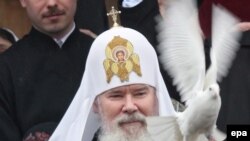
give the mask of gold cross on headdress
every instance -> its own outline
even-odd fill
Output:
[[[113,5],[112,8],[108,14],[107,12],[107,16],[111,16],[113,20],[114,24],[113,23],[113,27],[116,27],[120,25],[117,23],[117,17],[119,13],[120,15],[121,11],[116,10]]]

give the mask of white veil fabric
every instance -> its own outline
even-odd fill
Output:
[[[85,71],[82,80],[81,84],[73,100],[61,121],[56,129],[48,141],[91,141],[95,133],[100,126],[100,120],[99,115],[95,114],[92,110],[92,105],[94,101],[96,96],[112,88],[127,85],[138,83],[147,84],[152,86],[156,88],[156,92],[159,104],[159,116],[172,116],[176,114],[170,99],[167,89],[160,72],[157,56],[155,50],[145,37],[140,33],[132,29],[123,27],[113,27],[100,35],[96,38],[92,45],[87,59]],[[111,78],[109,84],[107,81],[106,73],[104,65],[104,60],[107,59],[107,53],[106,48],[110,42],[115,38],[113,37],[120,37],[127,40],[132,44],[133,48],[133,53],[137,55],[139,59],[139,63],[141,72],[141,77],[135,71],[131,71],[128,75],[128,80],[124,81],[121,81],[118,75],[113,75]]]

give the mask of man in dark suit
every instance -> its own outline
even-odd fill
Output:
[[[21,4],[25,8],[33,26],[30,32],[12,47],[5,52],[0,57],[0,141],[33,141],[37,140],[42,141],[46,141],[59,122],[74,96],[80,84],[85,66],[85,61],[91,44],[93,39],[81,33],[75,25],[74,16],[77,4],[77,0],[65,0],[61,1],[55,0],[20,0]]]

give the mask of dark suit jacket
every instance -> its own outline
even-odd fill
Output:
[[[18,42],[12,47],[0,56],[0,141],[20,141],[31,133],[35,132],[40,133],[45,132],[50,134],[56,127],[77,91],[81,81],[85,66],[85,61],[90,47],[93,40],[89,37],[82,34],[76,28],[60,49],[53,39],[46,35],[37,31],[33,28],[30,33]]]

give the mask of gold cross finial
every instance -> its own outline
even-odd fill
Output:
[[[119,26],[119,24],[117,22],[117,17],[119,13],[120,15],[121,11],[116,10],[113,5],[112,8],[108,14],[107,12],[107,16],[111,16],[113,20],[114,24],[113,23],[113,27]]]

